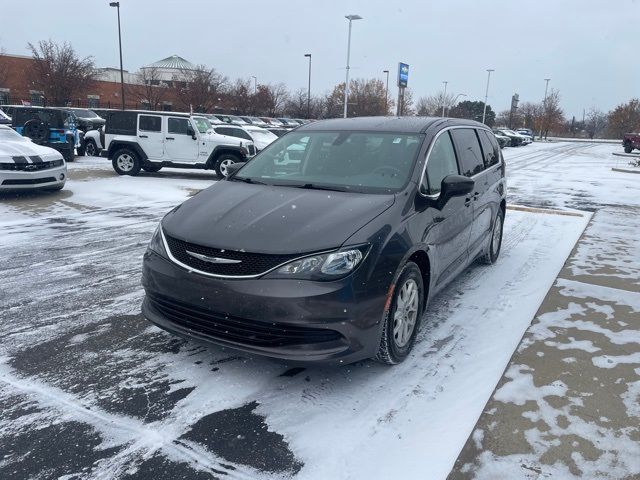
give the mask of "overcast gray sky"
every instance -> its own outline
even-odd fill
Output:
[[[411,64],[409,83],[415,97],[436,93],[447,79],[449,92],[466,93],[472,100],[484,98],[486,68],[494,68],[488,102],[498,111],[508,108],[512,93],[519,92],[521,101],[540,101],[544,94],[544,78],[551,77],[550,87],[560,90],[566,115],[581,117],[583,109],[598,105],[603,111],[640,94],[639,34],[640,0],[531,0],[527,1],[451,0],[279,0],[205,1],[120,0],[123,32],[124,67],[130,71],[175,53],[195,63],[209,65],[231,78],[257,76],[259,83],[284,82],[293,90],[307,85],[307,53],[313,53],[312,92],[323,93],[345,78],[347,22],[343,15],[355,13],[365,18],[353,23],[351,77],[383,77],[382,69],[391,69],[390,94],[396,95],[395,77],[399,60]],[[104,0],[61,3],[53,9],[51,0],[1,1],[0,47],[13,54],[28,54],[26,43],[49,38],[72,43],[80,55],[93,55],[98,66],[118,66],[116,11]]]

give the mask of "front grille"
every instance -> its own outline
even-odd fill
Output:
[[[52,161],[42,161],[39,163],[0,163],[0,170],[19,171],[38,171],[58,167],[63,165],[63,160],[56,160]]]
[[[342,336],[334,330],[292,326],[279,323],[270,323],[238,318],[213,312],[207,309],[187,304],[165,296],[147,293],[147,298],[152,307],[162,314],[165,318],[173,323],[201,334],[218,339],[255,346],[268,347],[277,347],[328,342],[339,340]]]
[[[27,179],[8,179],[3,181],[1,185],[30,185],[46,183],[53,182],[57,180],[53,177],[45,177],[47,178]]]
[[[254,145],[250,144],[248,146],[248,150],[250,155],[254,155],[256,154],[256,150]]]
[[[264,273],[279,265],[300,257],[300,255],[281,255],[259,254],[233,250],[211,248],[183,241],[164,234],[170,251],[174,258],[193,269],[216,275],[231,276],[256,276]],[[230,264],[216,264],[207,262],[189,255],[187,251],[206,256],[240,261],[240,263]]]

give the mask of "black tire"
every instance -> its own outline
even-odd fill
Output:
[[[98,156],[99,154],[99,150],[94,140],[90,139],[89,139],[85,141],[84,152],[87,156]]]
[[[147,164],[142,166],[142,169],[147,172],[151,173],[155,173],[159,171],[163,168],[162,165],[159,165]]]
[[[50,134],[49,125],[45,122],[39,119],[31,119],[26,122],[23,127],[23,136],[30,138],[34,143],[39,144],[43,144],[48,142]]]
[[[232,154],[222,154],[216,159],[214,166],[218,179],[226,178],[225,166],[230,160],[232,164],[233,163],[241,162],[241,158],[239,156]]]
[[[627,144],[624,145],[624,152],[628,154],[631,153],[632,153],[633,149],[632,145],[627,143]]]
[[[486,253],[480,258],[481,262],[485,264],[490,265],[496,262],[499,256],[501,248],[504,222],[504,211],[500,208],[493,225],[490,243]]]
[[[403,268],[395,284],[392,301],[388,311],[385,317],[379,347],[375,359],[380,362],[390,365],[397,364],[405,360],[412,348],[418,331],[425,302],[424,288],[422,274],[418,266],[413,262],[408,262]],[[409,319],[409,310],[404,310],[404,315],[398,311],[398,307],[402,308],[401,296],[406,293],[405,287],[412,283],[416,289],[417,305],[413,303],[409,304],[412,310],[415,307],[412,331],[406,331],[401,327],[410,323],[403,323],[403,319]]]
[[[65,149],[66,150],[61,151],[61,153],[65,161],[65,162],[69,163],[74,161],[75,157],[73,150]]]
[[[120,175],[127,175],[136,176],[140,172],[141,166],[141,162],[136,153],[126,148],[116,151],[112,160],[112,165],[115,171]]]

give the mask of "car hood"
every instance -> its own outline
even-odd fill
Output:
[[[44,159],[60,159],[62,158],[61,154],[52,148],[36,144],[29,141],[9,141],[9,142],[0,142],[0,162],[5,163],[15,163],[12,157],[20,157],[39,156]]]
[[[259,253],[286,254],[304,253],[332,249],[340,246],[354,233],[393,205],[396,196],[352,193],[246,184],[239,182],[222,181],[192,197],[166,216],[162,223],[165,234],[188,242],[210,247]]]

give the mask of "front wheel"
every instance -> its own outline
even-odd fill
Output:
[[[633,150],[633,149],[632,145],[628,144],[625,144],[624,147],[624,152],[628,154],[632,152]]]
[[[420,323],[420,319],[424,306],[425,298],[422,274],[418,266],[413,262],[408,262],[403,268],[394,288],[392,301],[385,318],[379,348],[375,358],[380,362],[391,365],[400,363],[407,357],[413,346]]]
[[[130,150],[126,149],[123,149],[116,152],[113,157],[112,164],[115,171],[120,175],[130,175],[134,176],[138,174],[141,168],[141,164],[136,154]]]
[[[500,254],[503,232],[504,214],[502,209],[499,210],[494,223],[491,236],[491,240],[487,251],[483,257],[481,257],[482,262],[489,265],[496,262]]]
[[[240,160],[237,156],[230,154],[224,154],[219,157],[215,163],[214,168],[216,172],[218,179],[222,179],[227,177],[228,175],[227,167],[231,165],[240,161]]]

